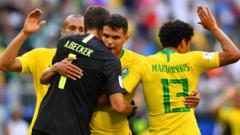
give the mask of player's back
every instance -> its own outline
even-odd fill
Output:
[[[167,50],[169,51],[161,51],[161,52],[143,59],[142,60],[142,73],[141,77],[144,90],[144,95],[146,103],[148,108],[150,123],[150,134],[173,135],[196,135],[200,134],[196,121],[193,110],[185,106],[183,101],[185,97],[192,93],[192,91],[196,89],[199,78],[202,72],[207,70],[218,66],[218,58],[212,59],[219,56],[216,54],[210,54],[213,58],[204,58],[204,52],[193,52],[182,54],[173,51]]]
[[[53,78],[49,90],[42,103],[40,109],[39,113],[34,129],[43,132],[51,134],[66,135],[70,134],[73,135],[86,135],[90,134],[89,125],[90,119],[92,114],[93,108],[101,92],[103,85],[109,83],[106,78],[109,72],[117,68],[121,68],[120,62],[99,40],[94,37],[90,35],[84,35],[82,36],[78,35],[64,38],[60,41],[58,45],[57,52],[53,60],[53,63],[60,61],[67,57],[70,54],[74,54],[77,56],[77,60],[71,62],[83,69],[84,75],[82,78],[75,81],[58,75]]]

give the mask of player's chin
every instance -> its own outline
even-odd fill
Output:
[[[115,54],[116,53],[116,49],[112,48],[114,49],[110,49],[111,51],[111,52]]]

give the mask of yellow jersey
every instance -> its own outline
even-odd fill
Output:
[[[141,59],[133,66],[129,69],[129,73],[123,81],[124,87],[130,94],[141,80],[143,86],[144,96],[148,111],[150,128],[148,133],[151,135],[201,135],[194,115],[194,110],[189,108],[184,105],[184,97],[185,97],[192,93],[193,90],[196,90],[197,86],[201,73],[210,69],[214,68],[219,67],[219,57],[217,52],[213,53],[210,53],[198,51],[193,51],[188,53],[182,54],[176,52],[171,50],[165,50],[150,56]]]
[[[224,107],[219,111],[218,118],[224,130],[223,131],[227,130],[227,128],[230,128],[230,130],[232,134],[233,135],[240,135],[240,108],[238,108],[233,106],[231,107]]]
[[[55,55],[56,51],[56,49],[37,48],[24,54],[23,56],[17,58],[20,60],[22,67],[21,73],[25,73],[32,74],[33,78],[33,80],[36,96],[36,102],[34,114],[32,119],[28,133],[28,135],[31,135],[32,133],[32,128],[34,124],[37,117],[40,105],[42,101],[42,100],[47,92],[49,85],[42,85],[40,82],[40,78],[45,70],[50,66],[51,66],[53,56]]]
[[[125,115],[118,113],[112,110],[111,106],[107,105],[105,106],[99,106],[95,108],[95,112],[93,114],[90,125],[92,135],[130,135],[132,134],[129,127],[128,120]],[[135,53],[129,50],[125,49],[123,49],[122,54],[120,59],[122,67],[122,78],[126,77],[126,76],[128,73],[128,69],[132,67],[131,66],[135,64],[135,62],[139,60],[139,59],[144,56]],[[133,97],[134,93],[133,91],[132,93],[127,95],[128,100],[131,101]]]

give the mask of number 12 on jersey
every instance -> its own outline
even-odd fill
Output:
[[[188,80],[186,79],[161,79],[161,81],[163,88],[163,95],[164,105],[164,109],[165,113],[178,112],[189,112],[190,110],[190,108],[186,107],[172,108],[171,110],[171,107],[170,102],[171,104],[170,95],[170,91],[169,86],[172,85],[182,85],[182,90],[175,95],[178,97],[184,97],[188,96],[189,87],[188,86]]]

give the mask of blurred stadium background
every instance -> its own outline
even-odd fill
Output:
[[[81,13],[89,4],[102,5],[111,11],[111,13],[119,13],[128,18],[130,39],[125,47],[138,53],[145,55],[149,55],[159,51],[161,48],[157,34],[159,28],[164,22],[177,19],[180,19],[191,24],[195,28],[195,32],[192,49],[211,51],[220,51],[220,45],[211,34],[203,29],[198,23],[199,19],[196,13],[196,7],[198,4],[207,5],[213,12],[219,25],[231,38],[239,48],[240,38],[240,0],[0,0],[0,52],[5,48],[21,29],[27,13],[35,8],[40,8],[44,10],[44,14],[43,19],[48,21],[41,31],[31,36],[24,45],[19,55],[21,55],[34,48],[45,47],[55,47],[59,36],[60,28],[65,17],[72,13]],[[196,115],[200,129],[203,135],[219,135],[222,129],[219,125],[216,115],[212,110],[212,105],[215,100],[227,90],[229,86],[234,86],[240,83],[240,61],[238,63],[205,73],[201,78],[198,89],[201,94],[201,100],[199,105],[196,110]],[[6,73],[0,72],[0,135],[4,135],[3,130],[5,125],[13,118],[11,114],[15,111],[20,111],[22,114],[22,119],[28,123],[30,122],[34,111],[35,97],[31,76],[27,75],[22,75],[14,73]],[[139,135],[148,128],[146,109],[144,106],[144,100],[141,91],[141,87],[139,87],[135,99],[139,107],[136,117],[130,120],[134,133]],[[226,105],[228,108],[232,107],[231,103]],[[240,123],[238,127],[240,130]],[[238,116],[240,117],[240,112]],[[239,123],[240,121],[235,121]]]

